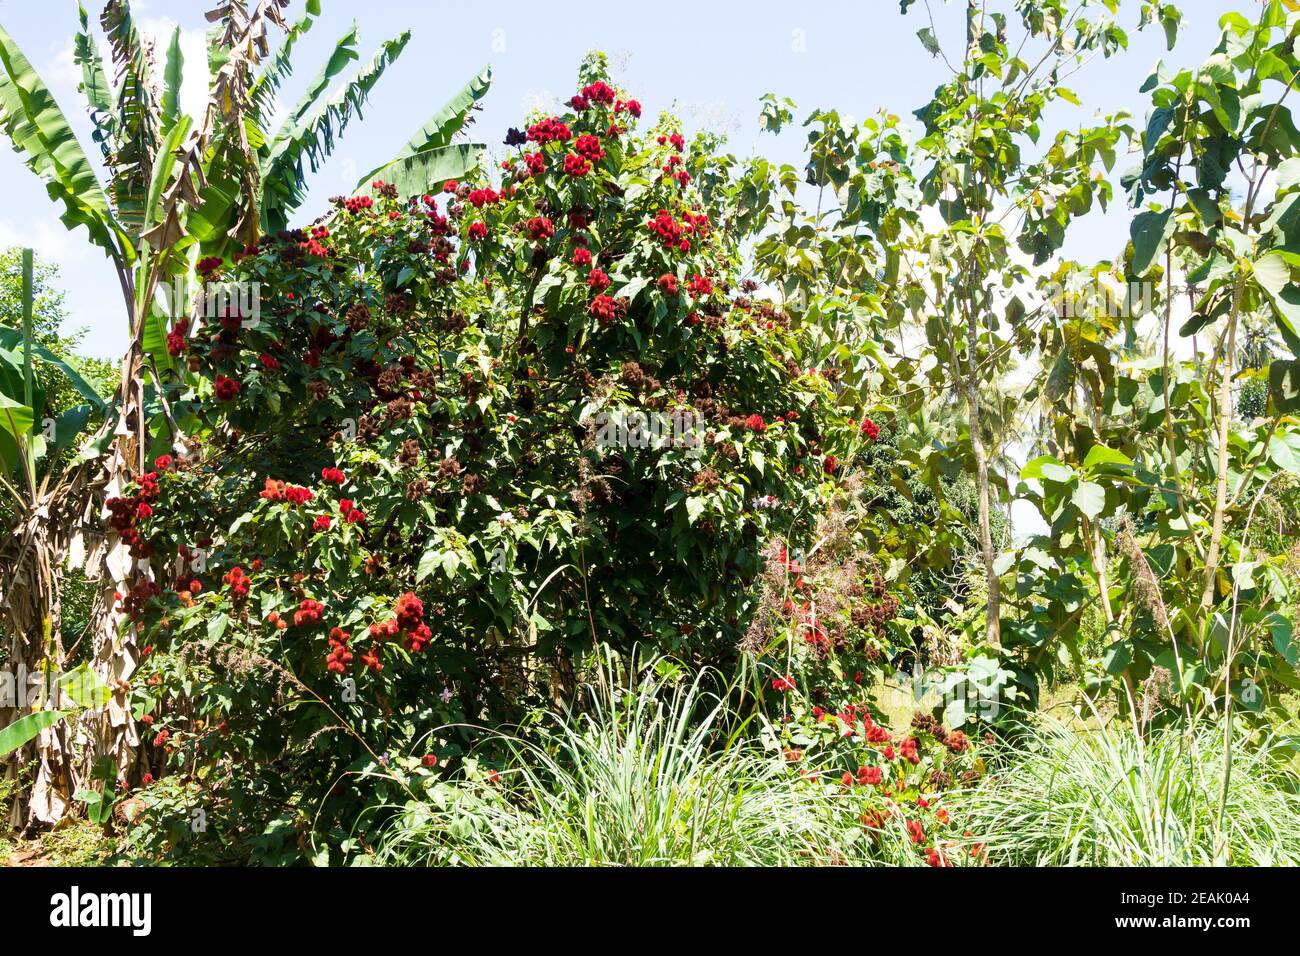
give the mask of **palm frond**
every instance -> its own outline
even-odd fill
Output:
[[[406,31],[394,39],[386,41],[372,59],[353,78],[324,101],[308,107],[307,111],[290,117],[288,133],[278,135],[262,165],[263,189],[263,213],[270,229],[280,229],[286,227],[289,213],[300,205],[305,197],[303,183],[305,163],[315,172],[334,149],[337,138],[341,136],[354,116],[360,117],[369,94],[385,71],[404,49],[410,38],[410,32]]]
[[[429,167],[428,163],[409,163],[403,162],[422,153],[447,148],[472,120],[472,114],[478,103],[487,92],[491,83],[491,67],[485,67],[435,113],[430,119],[387,164],[370,172],[359,181],[358,189],[383,172],[385,181],[396,182],[397,169],[417,175]],[[464,174],[479,162],[476,154],[471,165],[448,173],[445,178],[455,178]],[[450,170],[456,162],[444,161],[435,165],[438,171],[428,170],[431,175],[440,175],[442,170]],[[423,189],[424,185],[414,186],[412,191]],[[431,188],[435,183],[430,181],[425,184]]]
[[[0,126],[28,167],[44,181],[49,195],[65,207],[60,219],[71,229],[83,224],[89,230],[92,240],[120,263],[130,258],[131,252],[120,240],[120,231],[110,210],[108,199],[66,118],[47,87],[6,31],[0,28]]]
[[[113,106],[112,87],[104,70],[102,60],[94,39],[90,32],[88,15],[84,5],[79,4],[80,29],[74,38],[74,63],[81,68],[82,79],[77,88],[85,95],[93,126],[92,137],[99,147],[106,162],[110,158],[117,129],[117,121]]]
[[[115,74],[114,78],[116,127],[109,163],[112,173],[110,191],[119,222],[134,234],[138,234],[144,222],[144,203],[150,175],[159,143],[160,120],[157,95],[153,86],[153,60],[152,43],[139,35],[128,3],[124,0],[108,0],[99,21],[110,43]]]

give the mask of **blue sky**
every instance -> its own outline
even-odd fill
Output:
[[[291,104],[355,17],[360,26],[362,63],[382,40],[411,29],[411,43],[380,83],[361,123],[352,126],[331,159],[314,177],[303,221],[321,213],[329,196],[350,190],[360,175],[387,160],[449,95],[486,63],[493,65],[494,82],[472,134],[495,146],[531,107],[572,95],[578,62],[592,48],[609,53],[617,81],[643,102],[647,118],[669,108],[683,115],[690,130],[705,127],[726,133],[736,154],[761,152],[778,161],[798,163],[803,139],[797,127],[778,138],[757,133],[758,100],[767,91],[792,98],[803,113],[818,106],[861,118],[885,108],[909,118],[942,79],[945,67],[925,52],[914,34],[928,22],[921,2],[904,18],[896,0],[689,2],[555,4],[509,0],[473,5],[406,0],[323,0],[323,16],[295,50],[297,69],[281,96]],[[82,351],[116,358],[126,346],[126,322],[116,281],[106,259],[77,233],[67,234],[42,186],[10,149],[0,149],[0,181],[11,184],[0,212],[0,245],[33,245],[39,256],[58,263],[68,295],[69,326],[90,328]],[[1096,111],[1132,110],[1141,121],[1147,108],[1138,88],[1159,59],[1183,66],[1203,61],[1217,41],[1217,20],[1228,9],[1253,10],[1250,0],[1184,0],[1185,25],[1177,49],[1167,54],[1161,30],[1136,33],[1137,0],[1123,0],[1131,48],[1118,58],[1095,64],[1072,81],[1085,106],[1061,117],[1061,122],[1085,122]],[[77,4],[68,0],[0,4],[0,19],[49,85],[90,154],[89,128],[71,54]],[[177,22],[185,32],[183,45],[191,68],[183,97],[193,109],[202,97],[203,9],[215,5],[207,0],[133,0],[132,7],[144,30],[166,36]],[[1092,216],[1073,233],[1066,254],[1083,258],[1109,258],[1125,239],[1127,218],[1121,204],[1110,216]],[[961,48],[964,3],[931,0],[941,41],[949,51]],[[93,19],[100,5],[88,0]]]

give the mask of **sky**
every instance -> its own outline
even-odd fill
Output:
[[[860,120],[885,108],[908,119],[944,78],[946,67],[923,49],[915,33],[929,23],[921,0],[903,17],[897,0],[690,2],[627,3],[614,0],[581,6],[502,0],[489,4],[443,4],[424,0],[322,0],[323,14],[295,49],[296,72],[285,85],[280,98],[291,105],[355,18],[360,27],[362,64],[382,41],[410,29],[412,40],[375,90],[362,121],[352,125],[328,162],[315,175],[301,218],[304,223],[325,210],[328,196],[351,191],[360,175],[386,161],[447,98],[487,63],[494,69],[493,83],[471,136],[498,148],[507,130],[531,110],[573,95],[579,61],[594,48],[608,53],[616,81],[642,102],[647,119],[668,108],[682,115],[689,131],[703,128],[727,134],[731,152],[799,164],[805,134],[796,126],[778,137],[758,133],[759,98],[769,92],[794,100],[801,118],[814,108],[833,108]],[[87,328],[82,353],[116,358],[126,348],[127,328],[119,288],[108,260],[86,240],[84,230],[67,232],[43,186],[12,150],[0,148],[0,182],[9,183],[0,212],[0,246],[31,245],[41,259],[58,264],[67,293],[68,329]],[[1122,0],[1131,48],[1111,61],[1098,61],[1071,82],[1084,104],[1059,120],[1073,124],[1124,108],[1145,119],[1146,101],[1139,88],[1159,59],[1183,67],[1204,61],[1217,42],[1219,17],[1228,10],[1251,10],[1252,0],[1183,0],[1184,26],[1177,48],[1169,53],[1159,28],[1136,32],[1138,0]],[[98,161],[72,55],[78,13],[75,0],[0,0],[0,22],[25,52],[68,117],[92,161]],[[187,66],[181,105],[196,115],[204,102],[204,10],[216,0],[133,0],[132,8],[142,31],[165,39],[179,23]],[[1126,239],[1128,218],[1118,186],[1119,174],[1133,161],[1121,159],[1113,173],[1118,203],[1107,216],[1093,215],[1076,227],[1063,254],[1082,259],[1112,258]],[[963,45],[963,3],[930,0],[940,41],[951,52]],[[297,18],[304,4],[295,0],[289,16]],[[86,0],[93,22],[100,4]]]

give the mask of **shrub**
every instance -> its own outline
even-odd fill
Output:
[[[145,770],[217,767],[215,800],[242,803],[239,826],[265,826],[287,812],[286,853],[296,853],[297,833],[319,814],[333,840],[362,803],[393,796],[354,790],[436,726],[517,720],[533,705],[574,694],[574,659],[597,640],[689,653],[699,662],[731,660],[745,628],[764,541],[804,535],[850,425],[834,412],[831,385],[804,365],[805,337],[779,309],[753,300],[737,272],[743,236],[727,230],[691,184],[692,170],[709,162],[703,141],[690,148],[668,117],[641,140],[632,133],[640,107],[605,84],[591,62],[569,113],[532,122],[498,182],[447,183],[440,194],[403,198],[382,182],[310,229],[267,237],[230,264],[202,263],[212,301],[229,280],[261,284],[260,316],[226,301],[218,322],[173,328],[167,342],[193,375],[172,390],[173,412],[190,434],[183,453],[165,455],[110,505],[112,526],[158,573],[138,575],[122,606],[149,652],[136,679],[135,709],[170,735],[151,749]],[[446,762],[459,754],[465,735],[449,731],[429,746]],[[647,420],[701,424],[645,438]]]

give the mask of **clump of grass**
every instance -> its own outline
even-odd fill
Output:
[[[958,807],[972,840],[986,845],[991,863],[1019,865],[1190,866],[1213,865],[1293,865],[1300,861],[1300,798],[1296,794],[1297,777],[1285,766],[1292,748],[1274,735],[1236,735],[1231,778],[1222,815],[1223,723],[1202,719],[1153,730],[1145,737],[1118,721],[1080,729],[1049,717],[1034,733],[997,757],[1004,770],[983,786],[960,796]]]
[[[611,665],[602,672],[584,714],[550,714],[539,742],[497,733],[487,742],[511,754],[510,768],[494,781],[479,773],[462,785],[437,784],[421,799],[402,808],[379,842],[378,861],[389,864],[530,865],[538,866],[787,865],[882,862],[893,857],[915,863],[901,829],[867,838],[849,801],[835,797],[834,788],[804,779],[739,729],[721,731],[727,715],[727,695],[708,692],[705,673],[671,686],[652,680],[616,682]]]

